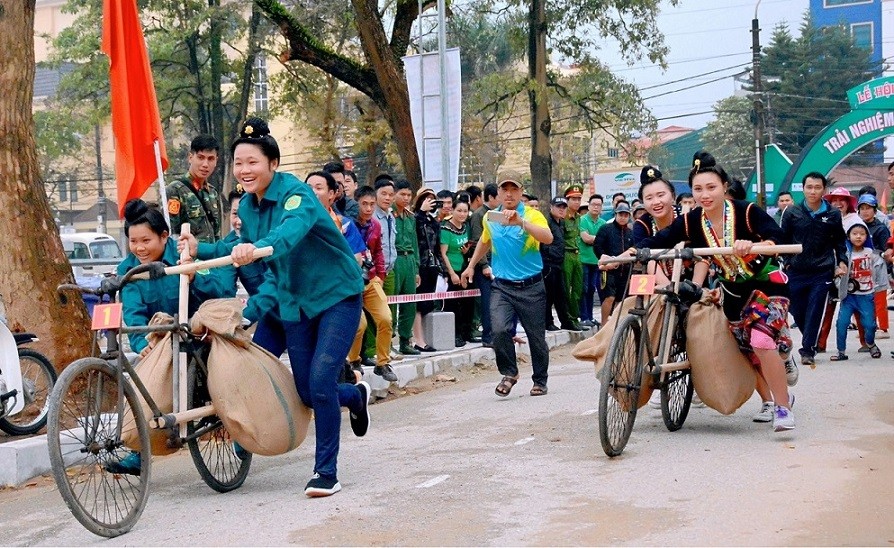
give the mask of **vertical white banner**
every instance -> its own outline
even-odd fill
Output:
[[[457,190],[459,170],[461,123],[461,76],[459,48],[450,48],[445,51],[445,60],[447,67],[447,89],[443,92],[446,99],[448,116],[444,125],[441,119],[441,86],[439,56],[437,52],[407,56],[403,58],[409,93],[411,116],[417,149],[419,153],[424,185],[437,191],[444,189]],[[445,132],[449,151],[449,181],[443,181],[441,143]]]

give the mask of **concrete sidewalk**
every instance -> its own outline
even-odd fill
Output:
[[[474,364],[486,360],[494,360],[494,353],[492,349],[483,347],[480,343],[471,343],[462,348],[415,356],[405,356],[400,360],[392,362],[391,366],[398,378],[397,387],[403,387],[412,381]],[[51,472],[47,444],[47,435],[38,436],[0,443],[0,486],[17,486],[34,477]],[[557,331],[545,333],[549,349],[582,340],[592,335],[593,329],[580,332]],[[365,368],[364,377],[373,390],[373,395],[382,399],[388,395],[388,388],[392,385],[372,372],[370,368]],[[517,345],[517,351],[521,354],[531,355],[527,343]],[[526,335],[520,331],[519,335],[521,339],[526,340]],[[287,356],[284,356],[284,363],[288,363]]]

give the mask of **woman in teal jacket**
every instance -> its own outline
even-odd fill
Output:
[[[234,243],[197,244],[194,238],[181,235],[181,242],[188,244],[192,254],[202,259],[231,254],[237,267],[253,262],[253,250],[270,245],[274,253],[263,260],[268,268],[258,292],[251,296],[243,314],[247,319],[258,322],[254,341],[277,356],[287,349],[298,394],[306,405],[313,408],[316,431],[316,452],[314,474],[306,486],[305,495],[312,497],[332,495],[342,489],[337,477],[337,461],[340,439],[341,406],[349,407],[352,430],[359,436],[365,435],[369,422],[368,410],[369,388],[366,383],[338,385],[338,377],[353,340],[345,334],[357,332],[361,310],[361,296],[364,284],[359,266],[345,238],[311,188],[292,175],[278,172],[280,150],[263,119],[251,118],[243,125],[240,138],[232,144],[233,174],[246,193],[240,202],[238,215],[242,222],[239,241]]]

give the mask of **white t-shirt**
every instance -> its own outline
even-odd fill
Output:
[[[861,251],[851,251],[850,256],[850,267],[849,278],[856,283],[856,290],[849,290],[850,294],[863,295],[872,294],[874,289],[873,278],[873,254],[871,250],[864,247]]]

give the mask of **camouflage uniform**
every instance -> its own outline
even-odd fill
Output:
[[[179,234],[181,225],[188,222],[191,226],[191,232],[199,242],[214,243],[220,239],[221,215],[222,209],[220,195],[211,185],[206,182],[201,189],[194,192],[195,188],[192,184],[191,176],[188,174],[177,179],[166,187],[168,202],[168,212],[170,217],[173,234]],[[213,218],[209,219],[209,212]]]

